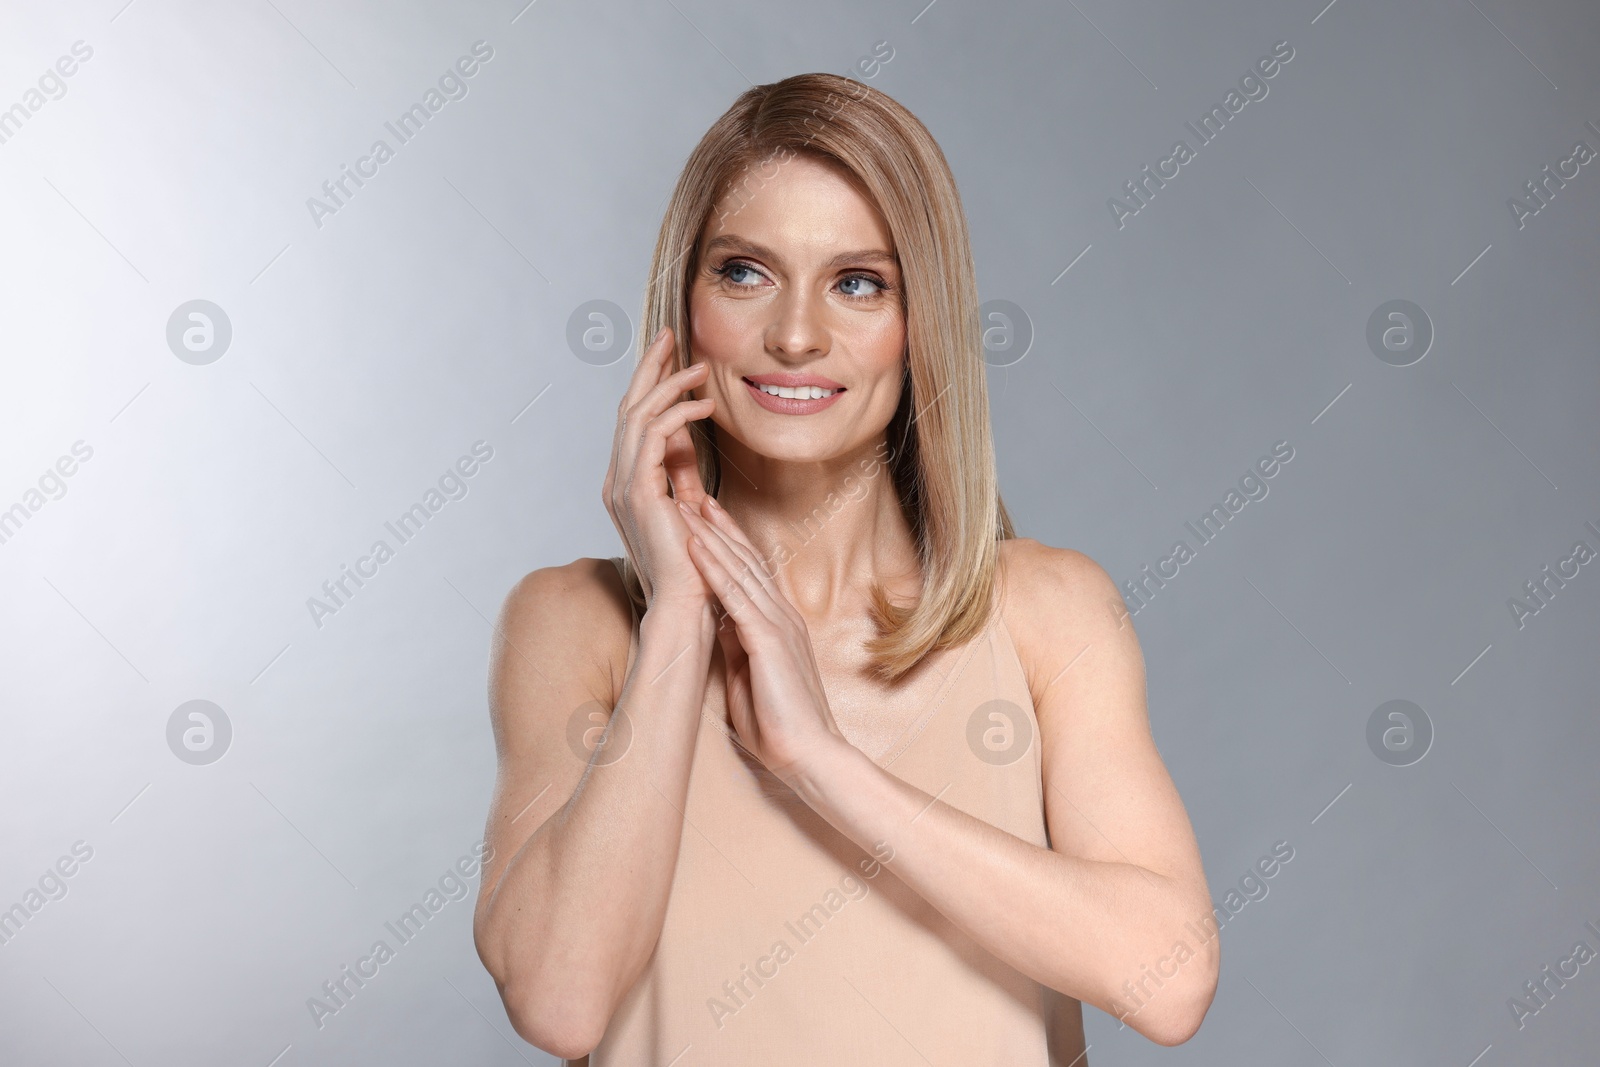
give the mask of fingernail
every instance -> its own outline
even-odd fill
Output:
[[[667,332],[667,327],[662,327],[654,337],[651,343],[653,345],[661,341]]]
[[[715,497],[707,497],[708,502],[712,508],[720,510],[721,506]]]

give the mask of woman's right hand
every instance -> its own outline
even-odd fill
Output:
[[[611,459],[602,489],[603,500],[636,570],[649,606],[664,603],[704,609],[715,599],[686,549],[690,531],[675,502],[681,499],[697,509],[706,495],[687,423],[709,416],[714,409],[714,399],[678,400],[682,394],[705,382],[707,366],[701,361],[673,374],[667,374],[674,346],[673,332],[668,327],[647,347],[619,406]]]

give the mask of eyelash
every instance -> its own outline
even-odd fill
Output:
[[[855,272],[842,277],[841,282],[856,279],[861,279],[871,283],[877,287],[878,291],[870,294],[840,294],[850,300],[869,300],[892,292],[892,287],[877,276],[864,272]],[[760,274],[759,270],[748,263],[737,259],[730,259],[719,266],[711,268],[711,272],[726,281],[730,272],[736,269],[743,269]],[[753,287],[729,282],[729,284],[739,288],[751,288]]]

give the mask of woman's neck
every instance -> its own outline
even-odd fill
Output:
[[[722,474],[718,501],[737,522],[789,600],[809,621],[865,611],[872,582],[884,583],[901,596],[914,596],[921,584],[913,534],[907,522],[893,482],[889,447],[881,440],[826,463],[792,463],[761,456],[726,438],[719,443]]]

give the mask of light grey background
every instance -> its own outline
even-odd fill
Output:
[[[636,314],[662,209],[687,152],[744,87],[808,70],[851,72],[904,102],[941,141],[968,209],[983,297],[1021,306],[1035,335],[1025,359],[990,372],[1003,490],[1023,534],[1090,554],[1120,583],[1155,562],[1279,440],[1294,459],[1138,613],[1155,735],[1191,813],[1217,900],[1279,839],[1296,855],[1225,928],[1221,987],[1200,1035],[1168,1051],[1086,1008],[1093,1064],[1491,1064],[1588,1063],[1600,1041],[1600,963],[1591,963],[1519,1031],[1506,1002],[1600,924],[1596,694],[1600,567],[1590,563],[1520,628],[1507,603],[1580,540],[1600,549],[1597,333],[1600,161],[1589,163],[1520,228],[1507,202],[1581,140],[1600,151],[1600,10],[1592,4],[1490,0],[981,5],[971,1],[747,5],[671,0],[618,4],[99,0],[0,8],[0,109],[17,103],[77,40],[94,54],[0,146],[0,508],[11,508],[80,439],[94,454],[0,546],[5,746],[0,747],[0,909],[12,906],[79,840],[94,854],[0,951],[0,1059],[9,1064],[546,1064],[512,1032],[470,942],[470,899],[448,905],[319,1031],[305,1003],[480,839],[494,766],[483,692],[490,621],[510,584],[533,567],[620,551],[599,497],[616,403],[632,359],[593,367],[566,344],[573,309],[604,298]],[[305,605],[480,439],[495,450],[467,487],[320,628]],[[335,214],[315,222],[306,203],[480,39],[494,57]],[[1295,57],[1121,229],[1106,203],[1171,145],[1282,39]],[[1436,734],[1420,763],[1389,766],[1366,743],[1368,717],[1394,698],[1419,704]],[[1420,305],[1436,333],[1424,359],[1396,368],[1368,348],[1368,317],[1395,298]],[[195,698],[224,708],[234,735],[222,760],[191,766],[167,747],[168,717]],[[196,298],[224,309],[233,341],[215,363],[182,362],[165,341],[169,316]],[[893,59],[859,68],[882,40]]]

